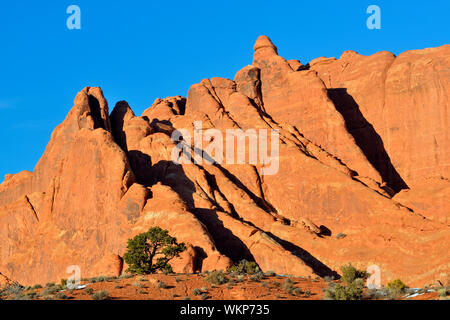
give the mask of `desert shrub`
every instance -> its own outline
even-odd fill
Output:
[[[145,288],[146,287],[145,284],[137,282],[133,282],[133,286],[140,288]]]
[[[138,235],[133,238],[128,240],[127,251],[124,255],[125,262],[129,265],[127,272],[141,274],[147,274],[154,273],[159,270],[169,272],[173,271],[169,263],[173,258],[178,257],[180,253],[187,249],[184,243],[178,244],[176,238],[170,236],[167,230],[164,230],[158,227],[153,227],[146,232]],[[154,260],[157,255],[156,262]]]
[[[282,285],[280,283],[276,281],[273,281],[270,283],[276,287],[280,287]]]
[[[205,300],[209,299],[209,295],[207,293],[203,293],[201,296],[202,301],[203,300]]]
[[[307,297],[307,298],[311,296],[311,293],[308,289],[305,293],[305,297]]]
[[[198,296],[202,294],[202,291],[200,289],[196,288],[192,290],[192,294],[195,296]]]
[[[70,299],[70,297],[66,295],[62,292],[58,292],[56,295],[56,298],[59,299],[63,300],[68,299]]]
[[[168,266],[164,268],[163,267],[162,271],[164,275],[169,275],[174,274],[174,273],[171,267],[169,266]]]
[[[399,279],[395,279],[387,284],[387,288],[391,293],[395,295],[399,295],[405,292],[408,287]]]
[[[347,235],[344,233],[339,233],[336,235],[336,239],[342,239],[346,237]]]
[[[23,294],[24,288],[24,287],[19,284],[15,283],[13,283],[0,290],[0,295],[4,295],[8,296],[13,295],[19,295]]]
[[[104,276],[100,275],[100,276],[89,279],[89,282],[94,283],[102,282],[107,281],[108,278]]]
[[[62,287],[66,287],[67,285],[67,279],[61,279],[61,285]]]
[[[47,287],[42,291],[41,295],[45,296],[48,295],[52,295],[58,292],[59,290],[60,292],[60,287],[55,285]]]
[[[389,293],[386,289],[382,288],[378,289],[372,288],[367,291],[367,297],[371,300],[376,300],[385,299],[387,296],[388,298]]]
[[[162,281],[159,281],[158,284],[158,288],[163,289],[167,289],[168,287],[168,285]]]
[[[109,299],[109,293],[107,291],[103,290],[96,292],[90,295],[93,300],[104,300]]]
[[[38,289],[42,288],[42,285],[38,284],[35,285],[31,288],[34,289]]]
[[[84,289],[85,292],[90,295],[94,292],[93,288],[88,287]]]
[[[341,267],[342,276],[342,280],[348,284],[354,283],[353,282],[357,279],[364,279],[368,277],[368,275],[366,271],[359,270],[354,267],[350,264]]]
[[[361,300],[363,296],[363,284],[359,281],[353,281],[352,283],[345,285],[330,283],[328,288],[325,291],[325,300]]]
[[[295,288],[293,291],[294,294],[299,295],[303,294],[303,291],[299,288]]]
[[[45,286],[46,288],[55,286],[56,284],[51,282],[49,284],[48,282]]]
[[[130,273],[124,273],[118,277],[120,278],[118,279],[129,279],[133,277],[134,276]]]
[[[276,274],[274,271],[270,270],[265,272],[264,271],[264,275],[268,277],[272,277],[277,275]]]
[[[263,279],[263,275],[262,272],[258,272],[256,273],[250,277],[250,280],[257,282],[259,282]]]
[[[261,270],[255,262],[250,262],[246,260],[242,260],[237,264],[231,267],[226,270],[230,273],[241,274],[245,274],[252,275]]]
[[[27,292],[25,295],[26,298],[31,300],[36,298],[37,297],[37,293],[33,291],[29,291],[31,292]]]
[[[239,282],[243,282],[245,280],[245,276],[241,274],[237,276],[237,281]]]
[[[291,294],[295,288],[294,286],[294,282],[291,279],[287,278],[286,278],[284,282],[281,284],[281,288],[287,292]]]
[[[225,275],[223,271],[221,270],[217,271],[210,272],[206,277],[205,280],[210,283],[216,285],[221,285],[227,283],[229,280]]]
[[[439,289],[438,290],[437,292],[439,297],[446,297],[450,295],[450,287],[443,287]]]

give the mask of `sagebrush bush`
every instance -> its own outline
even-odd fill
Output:
[[[141,288],[145,288],[146,287],[145,284],[141,283],[135,281],[134,283],[133,281],[133,286]]]
[[[264,275],[268,277],[272,277],[277,275],[276,274],[274,271],[270,270],[265,272],[264,271]]]
[[[103,290],[96,292],[91,295],[91,298],[94,300],[104,300],[109,299],[109,293],[107,291]]]
[[[90,279],[89,281],[92,283],[104,282],[109,280],[110,278],[111,277],[107,277],[105,276],[101,275]]]
[[[239,262],[239,263],[235,265],[230,267],[227,271],[230,273],[241,274],[245,274],[252,275],[261,270],[255,262],[251,262],[244,259]]]
[[[88,287],[84,289],[85,292],[90,295],[94,292],[93,288]]]
[[[330,283],[328,288],[325,291],[325,299],[330,300],[361,300],[363,296],[363,285],[358,281],[353,281],[352,283],[345,285]]]
[[[57,299],[65,300],[66,299],[70,299],[70,297],[66,295],[62,292],[58,292],[56,296]]]
[[[212,284],[217,285],[221,285],[227,283],[229,280],[225,275],[223,271],[221,270],[217,271],[210,272],[206,277],[205,280]]]
[[[36,298],[37,297],[37,293],[33,291],[29,291],[31,292],[27,292],[25,295],[26,299],[28,300],[28,299],[32,300]]]
[[[209,295],[207,293],[203,293],[201,296],[202,301],[203,300],[205,300],[209,299]]]
[[[287,278],[286,278],[284,282],[281,284],[281,288],[284,290],[289,293],[292,293],[295,288],[294,286],[294,282],[291,279]]]
[[[46,295],[52,295],[60,291],[61,288],[59,286],[55,285],[47,287],[42,291],[41,295],[45,296]]]
[[[250,280],[257,282],[259,282],[263,279],[264,275],[263,276],[262,272],[258,272],[256,273],[251,276],[250,275]]]
[[[128,279],[133,278],[133,274],[129,273],[124,273],[118,277],[120,278],[118,279]]]
[[[399,295],[405,292],[408,287],[399,279],[395,279],[387,284],[387,287],[389,291],[395,295]]]
[[[202,294],[202,291],[200,289],[196,288],[192,290],[192,292],[194,296],[198,296]]]
[[[342,273],[342,280],[348,284],[350,284],[357,279],[364,279],[368,277],[368,275],[366,271],[360,270],[357,269],[350,264],[343,266],[340,268]]]
[[[20,295],[23,293],[24,289],[24,287],[16,283],[12,284],[11,284],[0,290],[0,296],[3,295],[9,296],[10,295]]]
[[[439,289],[438,290],[438,296],[442,297],[446,297],[450,295],[450,287],[443,287]]]
[[[299,295],[303,294],[303,292],[300,288],[296,288],[292,291],[297,295]]]

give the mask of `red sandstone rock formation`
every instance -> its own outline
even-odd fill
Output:
[[[450,271],[448,252],[450,236],[448,197],[449,193],[450,139],[449,132],[450,46],[408,52],[397,57],[384,51],[368,57],[347,50],[339,59],[319,58],[305,65],[296,60],[287,61],[277,54],[277,48],[263,35],[256,41],[253,63],[238,72],[233,80],[219,78],[205,79],[190,88],[187,99],[179,96],[158,100],[139,117],[125,101],[118,102],[109,116],[108,103],[99,88],[86,87],[77,95],[73,106],[64,122],[56,128],[44,153],[34,171],[8,175],[0,186],[0,271],[8,277],[24,284],[41,283],[67,278],[66,269],[69,265],[80,265],[82,277],[120,274],[126,267],[121,259],[128,239],[152,226],[161,226],[189,247],[172,265],[177,272],[224,269],[240,259],[254,260],[264,269],[284,274],[329,276],[349,262],[363,269],[375,263],[381,267],[383,283],[399,277],[411,285],[423,285]],[[278,129],[280,134],[279,169],[276,175],[261,175],[262,164],[174,164],[170,155],[176,143],[170,138],[175,129],[184,129],[194,133],[194,121],[202,121],[203,129]],[[337,233],[346,233],[346,238],[336,239]]]

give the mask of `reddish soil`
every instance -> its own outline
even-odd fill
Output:
[[[302,294],[291,294],[284,290],[282,285],[286,278],[281,276],[265,277],[259,282],[251,280],[249,275],[244,280],[233,284],[213,285],[206,281],[204,274],[179,274],[173,275],[153,274],[155,275],[137,276],[130,278],[118,278],[94,283],[82,280],[81,284],[88,286],[84,289],[74,290],[71,294],[66,290],[62,291],[72,300],[94,300],[86,289],[91,287],[94,293],[103,290],[107,291],[111,300],[189,300],[204,300],[201,294],[196,295],[192,292],[197,289],[206,294],[208,300],[324,300],[323,289],[328,288],[328,283],[322,279],[316,279],[296,277],[290,277],[295,288],[301,288]],[[436,292],[431,292],[406,300],[434,300],[439,299]],[[40,295],[46,288],[31,290]],[[162,289],[157,285],[162,282],[168,286]],[[59,300],[55,293],[52,299]]]

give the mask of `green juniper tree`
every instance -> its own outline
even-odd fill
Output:
[[[167,230],[164,230],[158,227],[153,227],[146,232],[138,235],[133,238],[128,240],[127,251],[124,255],[125,262],[129,265],[127,272],[141,274],[148,274],[157,272],[159,270],[166,272],[172,272],[171,266],[169,263],[173,258],[178,257],[180,253],[187,249],[184,243],[177,243],[177,239],[170,236]]]

